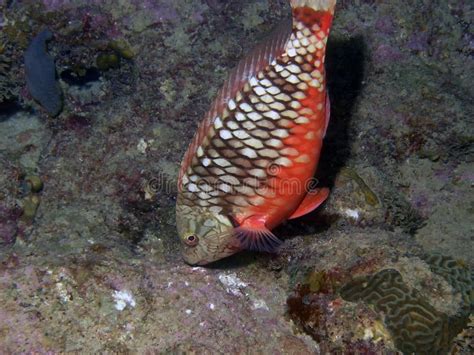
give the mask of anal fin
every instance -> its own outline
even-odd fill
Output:
[[[303,200],[299,206],[296,210],[288,219],[294,219],[302,216],[312,211],[322,204],[327,198],[329,194],[329,188],[319,188],[312,192],[307,193]]]

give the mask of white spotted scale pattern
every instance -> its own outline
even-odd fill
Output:
[[[284,143],[296,128],[310,123],[310,117],[316,113],[308,107],[302,108],[301,103],[307,96],[307,89],[314,88],[322,92],[325,86],[323,68],[324,56],[320,55],[320,50],[325,47],[327,36],[323,31],[318,32],[318,28],[309,29],[302,22],[294,21],[292,34],[286,45],[285,52],[250,79],[233,98],[228,100],[222,111],[214,117],[209,132],[196,151],[182,178],[182,203],[204,207],[212,207],[213,211],[219,212],[230,204],[234,209],[263,205],[267,198],[273,197],[275,193],[266,181],[280,168],[290,168],[296,163],[307,163],[309,159],[308,155],[300,152],[297,145],[289,146]],[[314,140],[317,133],[308,130],[303,139]],[[324,106],[320,103],[316,108],[321,111]]]

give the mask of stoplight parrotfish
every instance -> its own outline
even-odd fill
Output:
[[[292,19],[282,22],[268,38],[243,58],[230,74],[201,123],[183,159],[179,175],[176,213],[178,233],[182,244],[184,261],[193,265],[204,265],[246,249],[270,252],[275,251],[282,242],[270,231],[286,220],[299,217],[317,208],[327,197],[330,191],[326,188],[307,189],[315,173],[330,115],[330,105],[327,93],[324,62],[327,41],[334,13],[336,0],[291,0]]]

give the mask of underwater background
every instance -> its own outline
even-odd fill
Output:
[[[469,0],[338,1],[326,61],[332,115],[317,174],[322,186],[331,187],[329,200],[314,213],[279,227],[276,232],[285,242],[277,254],[242,253],[207,267],[191,267],[182,262],[175,224],[176,181],[181,159],[200,121],[230,69],[291,12],[287,0],[52,0],[30,1],[0,0],[0,353],[117,353],[422,354],[472,354],[474,350],[474,243],[474,84],[474,6]]]

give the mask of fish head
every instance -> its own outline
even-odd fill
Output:
[[[240,244],[234,235],[234,226],[231,219],[224,214],[211,211],[209,208],[194,206],[195,207],[177,205],[176,214],[177,229],[182,245],[182,255],[185,262],[191,265],[204,265],[231,255],[241,250]]]

